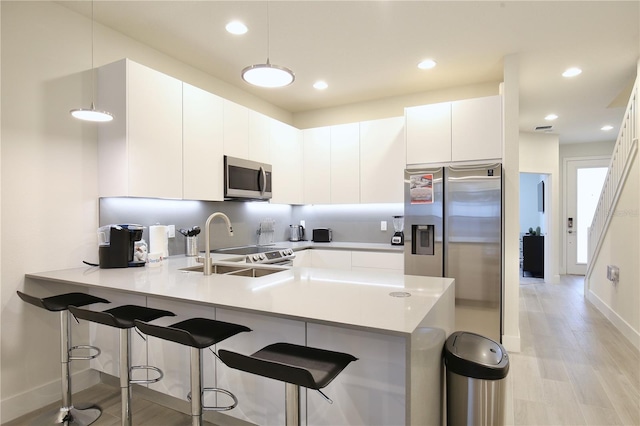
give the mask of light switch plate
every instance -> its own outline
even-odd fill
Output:
[[[387,229],[387,221],[381,221],[381,231],[386,231]]]
[[[175,238],[175,225],[168,225],[167,228],[167,237],[170,238]]]

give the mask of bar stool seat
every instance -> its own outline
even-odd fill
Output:
[[[148,384],[157,382],[162,379],[163,373],[159,368],[145,365],[137,366],[131,366],[131,331],[135,326],[135,320],[152,321],[165,316],[175,316],[175,314],[169,311],[135,305],[125,305],[102,311],[95,311],[74,306],[69,306],[69,311],[77,318],[101,324],[120,329],[120,341],[119,370],[121,394],[121,416],[123,425],[132,425],[131,397],[131,384]],[[131,371],[140,369],[156,371],[158,377],[150,379],[131,380]]]
[[[357,360],[354,356],[345,353],[286,343],[276,343],[267,346],[249,356],[244,355],[222,349],[219,352],[219,356],[227,366],[242,371],[285,382],[286,410],[286,425],[300,425],[299,389],[300,386],[316,390],[330,403],[333,402],[320,390],[326,386],[350,363]]]
[[[252,331],[247,326],[203,318],[192,318],[167,326],[161,326],[138,320],[135,321],[136,326],[142,333],[190,347],[190,380],[191,390],[187,396],[191,404],[192,425],[197,426],[202,424],[203,411],[225,411],[233,409],[237,406],[238,401],[234,394],[227,390],[218,388],[204,388],[202,374],[202,349],[209,348],[217,358],[217,354],[209,347],[239,333]],[[212,407],[203,405],[203,392],[216,392],[225,394],[233,399],[233,405]]]
[[[57,295],[44,298],[40,298],[17,291],[18,296],[24,301],[37,307],[53,312],[60,312],[60,328],[61,334],[60,341],[61,367],[62,407],[54,413],[45,413],[34,421],[33,425],[62,424],[73,426],[81,426],[88,425],[96,421],[101,416],[101,409],[93,404],[83,404],[82,408],[74,407],[72,403],[72,389],[69,362],[73,360],[90,360],[101,354],[98,348],[87,345],[71,346],[71,323],[69,319],[69,306],[84,306],[96,303],[110,303],[108,300],[88,294],[79,292],[74,292]],[[95,353],[85,356],[72,356],[73,351],[78,349],[92,349]]]

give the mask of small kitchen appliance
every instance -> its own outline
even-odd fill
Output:
[[[109,268],[121,268],[141,266],[145,266],[145,261],[141,260],[134,260],[135,242],[141,240],[144,227],[140,225],[132,224],[124,224],[120,225],[106,225],[98,229],[99,247],[99,267],[104,269]]]
[[[332,240],[332,230],[329,228],[315,228],[312,232],[312,238],[313,242],[331,242]]]
[[[393,216],[394,235],[392,236],[391,243],[393,245],[404,245],[404,216]]]
[[[288,239],[292,242],[304,241],[305,233],[304,227],[301,225],[290,225],[290,239]]]
[[[224,155],[224,195],[225,199],[240,200],[268,200],[272,198],[272,165],[228,156]]]

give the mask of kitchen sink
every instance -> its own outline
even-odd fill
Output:
[[[212,274],[229,275],[249,277],[253,277],[256,278],[287,270],[287,268],[268,268],[253,266],[230,265],[224,264],[218,264],[214,263],[212,266]],[[193,272],[203,272],[204,265],[197,265],[191,267],[181,268],[180,271]]]

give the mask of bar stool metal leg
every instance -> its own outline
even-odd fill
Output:
[[[202,353],[200,348],[190,347],[190,364],[191,406],[192,426],[202,426],[203,405],[202,401],[203,397],[202,392]]]
[[[92,404],[78,408],[72,406],[72,392],[70,368],[70,360],[73,359],[70,355],[72,350],[71,341],[71,324],[68,310],[62,310],[60,313],[60,329],[61,333],[60,346],[61,372],[61,383],[62,405],[60,409],[54,413],[46,413],[34,420],[33,425],[63,424],[66,426],[86,426],[91,424],[97,420],[101,414],[100,408]],[[96,356],[86,357],[78,357],[75,359],[90,359]]]
[[[300,406],[299,395],[300,387],[294,384],[286,382],[285,385],[285,422],[286,426],[300,426]]]
[[[130,367],[131,345],[131,338],[130,329],[119,329],[120,339],[120,349],[119,372],[119,376],[121,392],[121,422],[122,426],[131,426],[132,422],[131,404],[132,400],[131,389],[131,371]]]

